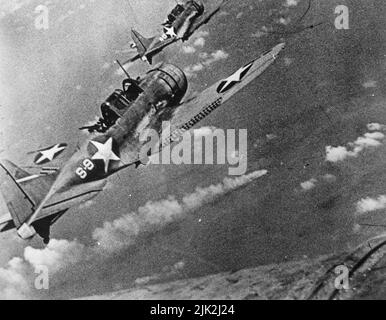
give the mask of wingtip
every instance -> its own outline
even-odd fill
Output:
[[[284,43],[280,43],[274,47],[271,51],[271,54],[275,57],[285,48],[286,44],[283,42]]]

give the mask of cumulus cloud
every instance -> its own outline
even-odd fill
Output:
[[[289,24],[291,21],[291,20],[292,19],[288,18],[281,17],[277,22],[280,24],[285,25],[285,26]]]
[[[209,32],[205,30],[198,30],[200,31],[196,31],[194,34],[193,39],[195,39],[203,37],[205,38],[205,37],[209,36]]]
[[[182,46],[181,50],[185,53],[188,54],[192,54],[196,52],[198,48],[202,48],[204,47],[206,42],[206,38],[209,34],[209,32],[207,31],[199,31],[195,33],[192,39],[192,41],[193,41],[191,45],[186,45]]]
[[[266,35],[268,33],[264,31],[259,31],[259,30],[251,34],[252,39],[253,38],[257,38],[257,39],[261,38],[261,37]]]
[[[191,194],[184,196],[181,200],[177,200],[174,196],[158,201],[150,201],[136,211],[123,216],[111,222],[105,222],[103,227],[96,229],[93,234],[94,240],[98,242],[101,248],[109,252],[123,249],[132,246],[140,238],[150,233],[156,232],[173,223],[181,221],[186,218],[188,214],[196,210],[206,204],[214,201],[218,198],[227,194],[243,186],[248,184],[262,176],[268,173],[265,169],[261,171],[256,171],[246,175],[232,179],[230,178],[225,178],[222,183],[204,188],[198,188]]]
[[[286,0],[286,4],[285,5],[286,7],[290,7],[297,6],[299,2],[299,0]]]
[[[196,49],[192,46],[183,46],[182,48],[183,52],[188,54],[192,54],[196,52]]]
[[[97,228],[92,235],[97,244],[88,247],[76,240],[72,241],[52,239],[46,248],[39,249],[29,246],[25,248],[22,257],[11,258],[7,264],[0,269],[0,299],[29,299],[38,298],[40,293],[43,297],[46,292],[39,292],[34,288],[35,272],[39,266],[48,267],[51,287],[51,278],[60,281],[64,279],[81,265],[101,264],[113,254],[122,249],[127,249],[136,244],[142,239],[153,232],[158,232],[171,223],[180,222],[201,207],[246,185],[267,174],[266,169],[235,178],[225,178],[221,183],[205,187],[198,187],[193,193],[185,195],[180,201],[174,195],[159,201],[150,201],[136,211],[123,216],[111,222],[106,222],[101,228]],[[181,261],[170,267],[165,267],[161,273],[137,281],[138,284],[157,279],[177,273],[184,268],[184,262]]]
[[[294,60],[293,58],[285,57],[284,60],[285,67],[286,65],[287,67],[291,65],[294,61]]]
[[[309,180],[304,182],[300,183],[302,189],[306,191],[313,189],[316,186],[317,180],[313,178]]]
[[[26,272],[24,261],[20,257],[15,257],[10,260],[4,268],[0,268],[0,299],[26,299],[30,297],[30,287],[27,276],[25,276]]]
[[[78,262],[84,258],[86,249],[83,245],[75,241],[60,240],[52,239],[48,245],[43,249],[37,249],[30,247],[26,247],[24,253],[24,257],[25,261],[35,268],[41,265],[48,267],[50,271],[55,273],[65,266],[69,266]]]
[[[324,175],[317,178],[319,179],[313,178],[312,178],[309,180],[300,183],[302,190],[307,191],[311,190],[320,185],[324,183],[330,184],[335,183],[337,179],[334,175],[330,174],[326,174]]]
[[[4,267],[0,268],[0,299],[29,299],[36,298],[37,292],[33,286],[36,275],[35,271],[41,266],[48,267],[50,277],[63,269],[82,261],[86,260],[88,255],[86,251],[90,249],[81,244],[76,241],[58,240],[52,239],[45,249],[36,249],[29,246],[24,249],[24,254],[23,258],[19,257],[12,258]]]
[[[360,200],[357,204],[357,212],[361,214],[363,214],[369,212],[386,208],[386,195],[382,195],[377,198],[372,198],[368,197]]]
[[[367,81],[362,84],[363,87],[367,89],[372,88],[376,88],[377,86],[377,81],[371,80]]]
[[[382,124],[376,123],[371,123],[367,125],[367,129],[370,131],[381,131],[385,130],[386,126]]]
[[[377,147],[381,145],[380,141],[384,139],[384,134],[380,132],[370,132],[361,137],[359,137],[356,141],[349,143],[347,147],[343,146],[334,147],[330,146],[326,146],[326,161],[333,162],[337,162],[342,161],[349,157],[356,157],[364,150],[368,148],[373,148]]]
[[[206,41],[204,37],[200,37],[198,38],[194,41],[193,45],[197,47],[202,47],[204,46]]]
[[[209,54],[205,52],[200,54],[199,56],[202,61],[187,67],[183,70],[188,77],[192,77],[196,75],[196,73],[200,71],[218,61],[227,59],[229,56],[229,54],[222,50],[218,50]]]

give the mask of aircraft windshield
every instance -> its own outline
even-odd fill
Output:
[[[185,9],[182,5],[178,4],[171,12],[168,16],[167,21],[166,20],[165,24],[172,24],[176,19]]]
[[[120,118],[143,91],[139,85],[140,82],[139,79],[135,80],[130,78],[124,80],[122,84],[123,90],[119,89],[115,90],[106,100],[101,106],[101,117],[96,124],[89,126],[82,127],[81,130],[87,130],[91,133],[96,131],[102,133],[106,132],[110,127],[114,125],[119,118]]]
[[[143,91],[138,85],[138,83],[136,80],[130,79],[125,79],[122,84],[123,88],[123,93],[126,99],[130,101],[130,102],[136,100],[138,97]]]

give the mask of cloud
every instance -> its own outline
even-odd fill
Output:
[[[284,25],[288,25],[291,21],[291,19],[289,18],[285,19],[287,18],[281,17],[277,22],[280,24]]]
[[[183,52],[187,54],[191,54],[196,52],[196,49],[192,46],[183,46],[182,48]]]
[[[206,63],[209,65],[214,62],[217,61],[224,59],[227,59],[229,56],[229,54],[222,50],[217,50],[211,54],[211,59],[209,59]]]
[[[43,265],[49,268],[50,272],[56,272],[65,266],[69,266],[78,262],[84,258],[86,248],[81,244],[76,241],[58,240],[52,239],[48,245],[43,249],[37,249],[30,247],[26,247],[24,253],[24,257],[25,261],[35,268],[40,265]]]
[[[261,31],[257,30],[257,31],[251,34],[251,37],[259,39],[260,38],[263,36],[267,35],[267,32],[265,31]]]
[[[347,147],[338,146],[340,147],[335,147],[327,146],[326,149],[326,161],[333,162],[343,161],[348,155],[349,157],[349,153],[346,148]]]
[[[202,48],[205,46],[206,40],[205,38],[209,35],[209,32],[207,31],[199,31],[194,34],[193,39],[192,37],[193,43],[190,45],[188,45],[182,46],[181,50],[185,53],[188,54],[192,54],[196,52],[198,48]]]
[[[209,54],[205,52],[204,53],[200,53],[199,57],[203,60],[202,61],[187,67],[183,70],[188,77],[192,77],[196,75],[196,73],[200,71],[218,61],[227,59],[229,56],[229,54],[222,50],[218,50]]]
[[[0,299],[25,299],[29,297],[30,293],[30,287],[28,281],[25,276],[25,268],[22,258],[15,257],[10,260],[4,268],[0,268]]]
[[[24,257],[15,257],[9,260],[5,267],[0,268],[0,299],[29,299],[36,298],[36,291],[33,287],[34,280],[37,275],[35,272],[39,266],[46,266],[49,271],[49,276],[52,276],[64,268],[87,259],[86,251],[89,249],[76,241],[58,240],[52,239],[46,248],[42,249],[36,249],[29,246],[24,249]]]
[[[299,0],[286,0],[286,4],[285,5],[286,7],[290,7],[297,6],[299,2]]]
[[[252,182],[267,173],[266,169],[261,171],[256,171],[246,175],[232,179],[230,178],[225,178],[222,183],[204,188],[196,188],[195,192],[185,196],[179,201],[174,196],[170,196],[166,199],[158,201],[150,201],[136,211],[123,216],[111,222],[105,222],[103,227],[96,229],[93,234],[93,239],[98,242],[101,248],[109,252],[116,251],[129,247],[135,244],[138,239],[145,236],[150,233],[156,232],[173,223],[181,221],[186,218],[188,214],[226,194]]]
[[[204,37],[204,38],[208,36],[209,36],[209,32],[205,30],[198,30],[200,31],[196,31],[194,34],[194,39]]]
[[[355,142],[348,143],[348,147],[340,146],[336,147],[328,146],[326,148],[326,161],[331,162],[337,162],[342,161],[349,157],[358,157],[359,153],[368,148],[374,148],[380,146],[381,144],[380,140],[384,140],[384,134],[380,132],[372,132],[367,134],[366,132],[364,136],[358,138]]]
[[[362,228],[361,225],[357,224],[354,224],[353,228],[353,232],[356,233],[360,232]]]
[[[376,199],[368,197],[360,200],[357,204],[357,212],[361,214],[363,214],[369,212],[386,208],[386,195],[382,195],[377,198]]]
[[[367,125],[367,129],[370,131],[380,131],[385,130],[386,126],[382,124],[376,123],[371,123]]]
[[[202,188],[198,187],[193,193],[185,195],[180,201],[173,196],[159,201],[150,201],[136,211],[123,216],[111,222],[107,222],[100,228],[94,229],[93,238],[97,244],[87,246],[76,240],[71,241],[52,239],[47,247],[40,249],[29,246],[25,248],[22,257],[14,257],[9,260],[4,267],[0,268],[0,299],[31,299],[51,297],[51,291],[36,291],[33,285],[37,275],[35,271],[40,265],[48,268],[49,273],[50,289],[59,283],[61,292],[65,289],[62,283],[71,283],[71,279],[81,270],[100,267],[117,252],[122,249],[128,249],[153,232],[157,232],[171,223],[180,222],[201,207],[246,185],[267,174],[266,169],[235,178],[225,178],[221,183]],[[181,271],[185,265],[184,261],[180,261],[172,266],[166,267],[158,274],[138,280],[136,284],[139,284],[173,275]]]
[[[316,186],[317,180],[313,178],[309,180],[304,182],[300,183],[302,189],[306,191],[313,189]]]
[[[202,47],[204,46],[206,41],[204,37],[200,37],[196,39],[193,44],[196,47]]]
[[[305,191],[308,191],[313,189],[319,185],[321,185],[324,183],[322,182],[330,184],[335,183],[337,179],[336,176],[335,176],[331,174],[325,174],[317,179],[315,178],[311,178],[311,179],[304,182],[300,183],[301,188]]]
[[[171,266],[166,266],[163,268],[161,273],[157,273],[153,275],[149,276],[143,277],[136,279],[134,283],[137,285],[143,285],[147,284],[152,281],[155,281],[172,276],[178,273],[183,270],[185,266],[185,262],[184,261],[180,261]]]
[[[294,61],[294,59],[292,58],[286,57],[285,56],[284,61],[285,66],[290,66]]]
[[[377,81],[371,80],[369,80],[362,84],[363,87],[367,89],[372,88],[376,88],[377,86]]]

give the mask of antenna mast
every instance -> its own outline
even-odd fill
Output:
[[[132,79],[131,78],[129,74],[119,61],[119,60],[114,61],[117,63],[126,75],[128,78],[128,79]]]

